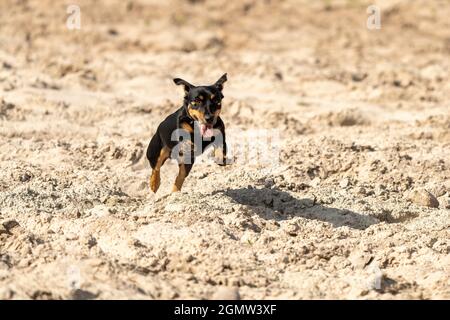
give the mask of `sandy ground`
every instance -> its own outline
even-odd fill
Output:
[[[0,8],[0,299],[107,299],[111,298],[154,299],[216,298],[269,299],[352,299],[450,299],[450,1],[374,1],[382,10],[381,30],[366,29],[368,1],[193,1],[75,1],[81,8],[81,30],[67,30],[67,1],[2,0]],[[174,162],[163,167],[161,188],[155,196],[148,188],[150,169],[144,151],[160,120],[180,106],[183,92],[171,80],[178,76],[197,84],[209,84],[228,71],[222,110],[230,141],[238,141],[241,133],[272,129],[279,133],[279,152],[273,165],[242,161],[223,168],[205,161],[195,166],[180,193],[169,193],[177,171]]]

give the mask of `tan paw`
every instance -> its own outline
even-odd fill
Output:
[[[223,166],[226,165],[226,158],[223,152],[223,149],[221,148],[216,148],[214,151],[214,162],[219,165]]]

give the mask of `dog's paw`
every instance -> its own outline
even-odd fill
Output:
[[[220,158],[214,158],[214,163],[215,163],[220,166],[225,166],[226,164],[226,159]]]
[[[214,150],[214,162],[219,165],[222,166],[224,166],[228,164],[227,161],[227,159],[224,153],[222,148],[218,148]]]
[[[219,165],[220,166],[225,166],[232,165],[234,163],[235,159],[224,157],[225,158],[218,159],[216,160],[215,158],[215,163]]]

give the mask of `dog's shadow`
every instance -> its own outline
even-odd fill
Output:
[[[238,189],[231,189],[223,191],[223,193],[237,203],[247,206],[255,213],[265,219],[277,220],[279,221],[299,217],[327,222],[332,224],[334,228],[345,226],[355,229],[363,230],[373,224],[379,223],[379,220],[370,216],[357,213],[349,210],[333,208],[317,203],[315,198],[297,199],[287,192],[278,189],[268,188],[256,189],[258,188],[242,188]]]

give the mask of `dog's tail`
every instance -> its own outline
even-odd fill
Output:
[[[153,169],[154,169],[157,163],[161,150],[163,147],[162,141],[158,132],[156,132],[156,133],[152,138],[147,149],[147,158],[149,161],[152,168]]]

